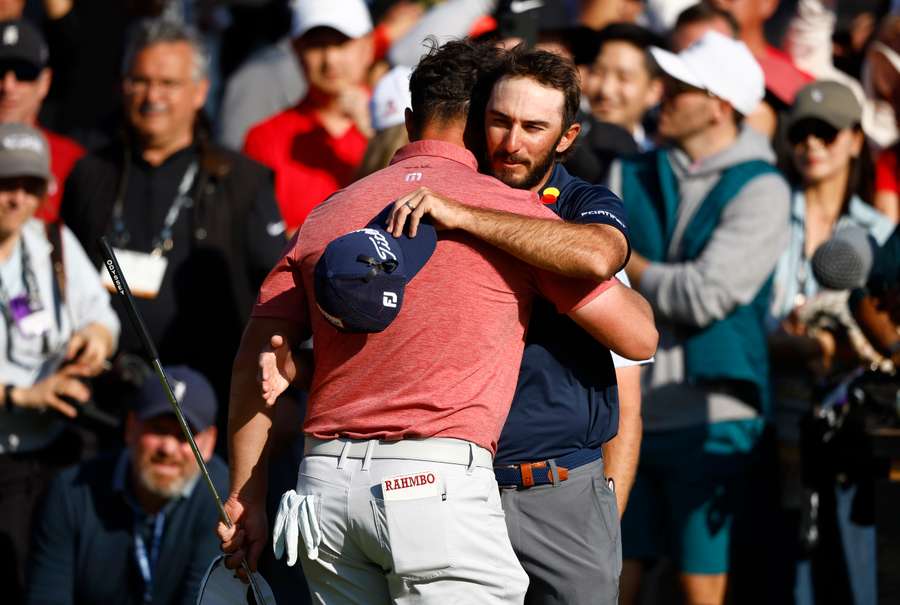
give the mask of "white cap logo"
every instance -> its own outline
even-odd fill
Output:
[[[820,89],[813,89],[811,92],[811,100],[817,103],[821,103],[824,99],[824,95]]]
[[[18,28],[14,25],[8,25],[4,30],[2,36],[2,41],[4,45],[11,46],[16,45],[19,39],[19,35]]]
[[[181,403],[183,401],[184,395],[186,391],[186,383],[181,381],[173,380],[173,393],[177,402]]]
[[[44,148],[42,142],[38,137],[28,134],[10,134],[0,140],[0,145],[4,149],[13,151],[28,150],[40,155],[44,153]]]

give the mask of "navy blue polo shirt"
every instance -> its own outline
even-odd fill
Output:
[[[558,314],[551,303],[538,299],[535,303],[528,329],[518,383],[509,415],[499,439],[495,465],[540,461],[559,457],[584,449],[596,449],[615,435],[618,427],[618,395],[614,368],[609,350],[596,341],[567,316]],[[568,173],[563,166],[557,164],[542,192],[553,186],[560,191],[556,201],[547,206],[567,222],[608,224],[618,228],[628,237],[626,213],[622,201],[606,187],[591,184]]]

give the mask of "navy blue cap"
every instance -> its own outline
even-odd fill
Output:
[[[425,264],[435,250],[437,238],[435,227],[423,221],[419,225],[416,237],[411,238],[406,235],[396,238],[383,229],[391,209],[389,205],[364,228],[344,235],[330,242],[315,266],[314,283],[316,303],[327,320],[342,331],[370,333],[381,332],[389,326],[401,309],[406,285]]]
[[[202,374],[186,366],[167,366],[163,368],[170,385],[188,424],[194,433],[202,431],[215,423],[217,412],[217,401],[212,386]],[[138,420],[144,421],[161,415],[174,413],[166,393],[158,379],[151,375],[146,378],[141,388],[133,400],[131,407]]]

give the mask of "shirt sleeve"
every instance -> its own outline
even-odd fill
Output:
[[[596,298],[611,286],[619,282],[615,277],[600,283],[591,280],[570,278],[544,270],[534,269],[533,273],[538,292],[555,306],[558,313],[567,314],[576,311]]]
[[[625,237],[629,240],[629,232],[627,224],[627,213],[623,201],[608,188],[602,185],[590,185],[585,183],[577,188],[572,197],[572,206],[566,210],[566,214],[563,218],[568,221],[583,224],[604,224],[612,226],[622,232]]]
[[[51,484],[42,509],[36,517],[32,539],[29,566],[27,591],[25,601],[26,605],[72,605],[75,592],[75,564],[76,526],[67,502],[67,494],[71,493],[70,486],[65,483],[62,476],[57,477]]]
[[[876,163],[875,190],[878,192],[883,191],[895,193],[900,193],[897,180],[897,157],[895,148],[890,148],[881,153],[878,158]]]
[[[303,332],[309,332],[309,311],[305,288],[302,276],[298,242],[301,231],[297,230],[286,252],[278,261],[263,282],[251,314],[252,318],[267,318],[288,320],[301,323],[304,327]]]

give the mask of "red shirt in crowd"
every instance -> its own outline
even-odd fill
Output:
[[[812,82],[815,78],[796,67],[788,54],[768,44],[765,54],[755,56],[764,73],[765,86],[768,90],[788,106],[792,105],[797,92],[806,85]]]
[[[50,188],[47,201],[36,211],[35,216],[48,222],[52,222],[58,219],[65,181],[76,163],[85,153],[84,148],[72,139],[38,127],[49,143],[51,171],[55,179],[55,185]]]
[[[881,152],[876,161],[875,192],[885,191],[900,194],[900,186],[898,186],[897,173],[897,158],[896,147],[892,147]]]
[[[288,231],[292,232],[298,228],[312,209],[335,191],[351,183],[363,158],[368,140],[354,125],[337,138],[329,134],[309,105],[301,101],[299,105],[279,113],[255,126],[248,132],[243,149],[247,155],[275,171],[275,194]]]
[[[312,211],[288,251],[265,280],[252,316],[299,321],[303,332],[314,336],[315,371],[303,431],[320,439],[347,438],[397,440],[406,438],[447,437],[467,440],[494,451],[515,390],[532,300],[539,293],[554,303],[561,313],[569,312],[592,300],[610,285],[568,279],[538,270],[464,233],[441,231],[434,254],[406,288],[402,310],[385,332],[369,334],[343,333],[325,319],[314,303],[313,269],[325,246],[336,237],[365,226],[391,201],[422,185],[468,204],[559,221],[531,192],[511,189],[493,178],[477,173],[475,156],[463,148],[439,141],[418,141],[399,150],[390,166],[349,186]]]

